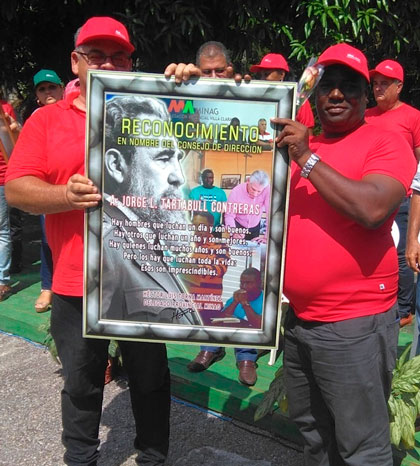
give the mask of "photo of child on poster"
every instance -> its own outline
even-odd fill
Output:
[[[251,268],[260,272],[262,291],[265,280],[267,231],[269,227],[273,151],[263,151],[258,142],[258,120],[275,114],[275,104],[254,104],[253,110],[248,102],[235,102],[206,99],[174,99],[149,96],[109,93],[105,100],[103,179],[104,192],[102,242],[101,319],[156,324],[242,328],[261,328],[262,319],[248,318],[245,312],[224,316],[226,303],[239,295],[241,273]],[[238,182],[224,189],[220,188],[223,176],[233,171]],[[264,313],[264,303],[259,305],[259,316]]]

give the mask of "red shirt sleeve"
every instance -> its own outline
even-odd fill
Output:
[[[3,111],[11,116],[16,120],[17,117],[16,116],[15,111],[11,104],[10,104],[7,102],[3,102],[1,103],[2,105]]]
[[[314,117],[311,106],[309,101],[307,100],[298,111],[296,116],[296,120],[309,128],[313,128],[315,126],[315,122]]]

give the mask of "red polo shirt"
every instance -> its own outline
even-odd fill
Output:
[[[284,291],[298,317],[307,321],[333,322],[370,315],[386,311],[395,303],[398,286],[398,267],[396,250],[391,235],[392,215],[377,229],[367,229],[335,210],[318,192],[309,179],[300,176],[301,168],[292,162],[288,234],[286,253]],[[324,162],[347,178],[358,180],[369,174],[379,174],[394,178],[407,190],[415,173],[416,165],[411,149],[402,136],[365,124],[350,134],[337,138],[326,138],[322,135],[311,138],[310,149],[319,155]]]
[[[34,176],[53,185],[65,185],[70,177],[76,173],[85,174],[85,125],[86,113],[73,106],[74,94],[66,100],[40,108],[26,122],[22,130],[10,161],[6,175],[6,182],[24,176]],[[83,253],[84,211],[80,210],[46,215],[46,221],[47,239],[52,252],[54,269],[52,290],[56,293],[71,296],[83,296]]]
[[[300,108],[297,113],[296,118],[297,121],[303,124],[309,128],[313,128],[315,126],[315,122],[314,117],[311,106],[309,101],[307,100]]]

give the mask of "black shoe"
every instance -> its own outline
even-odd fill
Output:
[[[23,268],[22,264],[20,263],[12,263],[10,267],[9,272],[12,274],[17,274],[21,272]]]

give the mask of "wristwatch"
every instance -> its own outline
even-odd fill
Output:
[[[303,178],[308,178],[309,175],[311,171],[317,162],[321,160],[319,156],[317,154],[313,153],[311,155],[303,167],[300,174]]]

